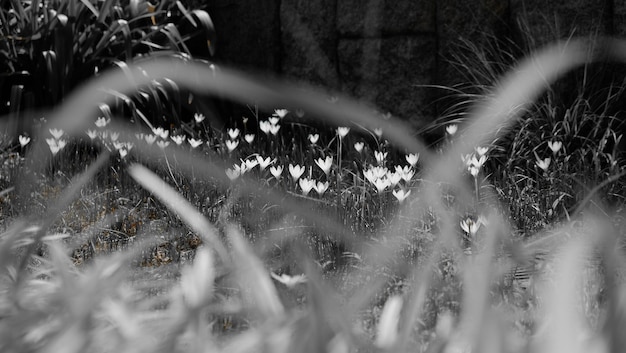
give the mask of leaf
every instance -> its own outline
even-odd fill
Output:
[[[14,85],[11,87],[10,104],[10,112],[15,114],[19,114],[22,100],[22,98],[24,91],[24,86],[22,85]]]
[[[174,48],[171,49],[185,52],[185,53],[189,54],[190,52],[184,42],[180,33],[175,25],[169,22],[165,27],[161,29],[161,32],[166,35],[166,37],[170,40],[171,44]]]
[[[80,0],[86,8],[90,10],[94,15],[95,17],[99,17],[99,11],[93,6],[89,0]]]
[[[46,70],[44,76],[47,82],[45,82],[45,87],[48,94],[51,98],[54,103],[58,100],[59,87],[58,87],[60,80],[58,67],[57,62],[57,57],[56,52],[52,50],[49,50],[42,52],[42,57],[44,62],[44,66]]]
[[[97,21],[101,23],[105,23],[107,17],[115,1],[116,0],[106,0],[105,2],[100,9],[100,12],[97,18]]]
[[[180,1],[176,1],[176,4],[178,8],[191,24],[195,27],[197,27],[197,25],[191,16],[189,12]]]
[[[215,55],[216,47],[216,43],[217,35],[211,18],[207,12],[202,10],[193,10],[192,13],[193,17],[197,18],[200,25],[200,29],[204,31],[204,33],[210,53],[211,55]]]
[[[106,48],[110,46],[114,36],[118,37],[117,36],[121,31],[123,40],[125,43],[126,55],[126,59],[130,61],[132,60],[132,45],[131,47],[132,40],[129,26],[126,20],[121,19],[113,22],[110,28],[105,33],[98,43],[95,48],[94,56],[99,56],[102,51]]]
[[[23,29],[27,21],[30,20],[26,13],[21,0],[11,0],[11,4],[13,9],[17,14],[17,19],[20,23],[20,24],[19,28]]]

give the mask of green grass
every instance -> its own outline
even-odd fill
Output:
[[[261,82],[225,68],[215,71],[206,64],[177,56],[141,59],[86,82],[53,110],[27,143],[2,139],[2,233],[0,237],[0,346],[2,351],[157,351],[293,352],[408,351],[613,351],[622,346],[621,324],[624,320],[624,256],[620,220],[623,161],[619,144],[621,134],[617,119],[597,109],[582,92],[564,109],[555,106],[548,87],[570,70],[606,56],[624,62],[626,45],[623,41],[574,39],[552,45],[517,63],[509,73],[473,87],[485,90],[461,96],[474,104],[465,117],[449,116],[434,125],[447,133],[438,146],[426,146],[399,118],[386,119],[347,97],[330,100],[324,94],[301,90],[283,82]],[[164,78],[198,94],[217,94],[241,102],[258,101],[259,107],[246,123],[234,121],[227,131],[215,130],[209,121],[188,111],[171,130],[95,114],[105,86],[118,97],[130,96]],[[514,279],[515,268],[527,266],[538,253],[547,253],[545,269],[526,285]],[[303,174],[295,178],[288,166],[304,166]],[[325,119],[322,124],[309,120],[309,115]],[[313,179],[318,190],[304,190]],[[399,179],[394,187],[384,180]],[[320,138],[312,144],[309,134]],[[290,107],[287,113],[273,109]],[[401,192],[410,194],[401,202]]]

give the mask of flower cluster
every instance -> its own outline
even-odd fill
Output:
[[[475,178],[477,177],[482,167],[487,160],[487,156],[488,148],[486,147],[476,147],[475,152],[465,155],[461,157],[469,173]]]
[[[65,147],[67,143],[67,140],[62,138],[64,134],[64,131],[60,129],[56,129],[52,129],[48,129],[53,138],[46,138],[46,141],[51,151],[52,155],[55,155]]]
[[[236,164],[231,168],[226,169],[226,174],[230,180],[235,180],[242,175],[258,166],[260,171],[264,171],[267,167],[274,163],[276,160],[269,157],[265,158],[258,154],[247,159],[240,159],[241,163],[240,164]],[[283,169],[279,166],[270,168],[270,172],[276,179],[280,179],[280,175]]]
[[[414,166],[417,163],[418,155],[407,155],[407,159],[414,164],[404,166],[396,165],[393,171],[383,166],[381,162],[383,155],[379,155],[377,159],[378,165],[376,166],[371,165],[367,169],[363,170],[363,177],[372,184],[378,193],[382,193],[387,189],[399,186],[400,188],[392,191],[393,194],[399,202],[403,202],[410,194],[411,191],[408,189],[408,185],[415,174]]]

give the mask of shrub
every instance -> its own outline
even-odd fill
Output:
[[[215,32],[209,15],[203,10],[187,10],[180,1],[162,1],[156,6],[144,0],[120,1],[66,1],[14,1],[0,10],[0,20],[3,24],[0,42],[0,53],[3,59],[0,65],[0,93],[10,101],[0,104],[0,114],[12,113],[14,120],[10,133],[16,135],[29,130],[33,119],[37,120],[41,117],[33,111],[52,107],[63,101],[68,94],[86,80],[112,67],[119,67],[123,69],[137,60],[160,55],[175,55],[214,54],[216,41]],[[186,92],[180,91],[176,83],[166,78],[162,78],[127,96],[114,91],[105,93],[116,99],[108,105],[101,105],[101,114],[110,118],[112,114],[127,116],[136,121],[143,120],[162,123],[164,116],[179,122],[188,98]],[[205,39],[201,42],[207,49],[189,46],[190,41],[198,36]]]

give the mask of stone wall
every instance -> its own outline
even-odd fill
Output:
[[[282,77],[342,92],[376,104],[382,112],[388,112],[411,121],[417,127],[423,126],[440,114],[443,108],[436,103],[443,91],[431,88],[435,85],[451,85],[459,83],[460,77],[449,63],[456,43],[462,38],[471,39],[487,32],[497,36],[506,36],[518,28],[521,18],[536,46],[570,35],[586,35],[592,33],[608,35],[626,35],[626,3],[618,0],[479,0],[468,2],[456,0],[217,0],[207,7],[218,32],[218,61],[244,70],[275,74]]]

